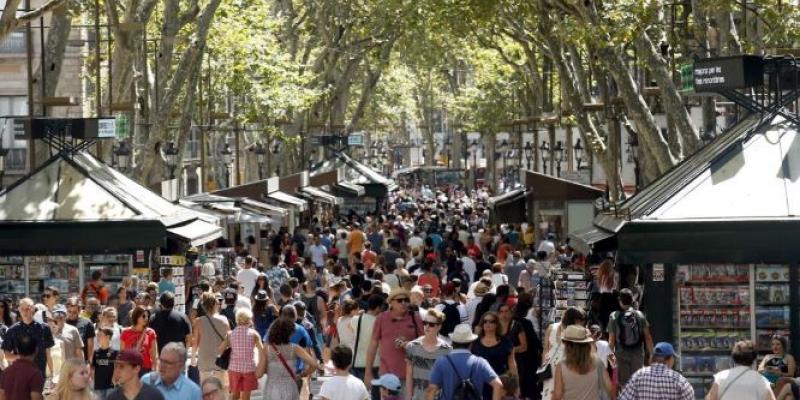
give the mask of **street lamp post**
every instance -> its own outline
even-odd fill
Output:
[[[131,150],[126,141],[121,141],[118,145],[113,151],[116,159],[117,168],[122,172],[126,172],[129,166],[130,160]]]
[[[503,172],[501,175],[503,181],[503,185],[505,188],[505,183],[507,179],[507,156],[508,146],[509,146],[508,142],[505,138],[500,145],[500,153],[502,158]]]
[[[543,172],[544,174],[548,174],[547,169],[547,165],[549,161],[550,157],[550,147],[547,141],[543,141],[539,148],[540,153],[540,157],[542,160]]]
[[[179,151],[175,143],[170,141],[168,142],[164,151],[164,159],[169,171],[169,186],[170,200],[174,200],[178,198],[177,197],[174,189],[175,187],[175,172],[177,165],[178,153]]]
[[[225,147],[220,152],[223,159],[223,163],[225,164],[226,176],[226,187],[230,187],[230,167],[233,161],[233,154],[228,143],[225,143]]]
[[[556,163],[557,173],[557,177],[560,177],[561,169],[561,165],[564,160],[564,154],[565,154],[563,145],[561,141],[557,141],[555,146],[553,149],[554,154],[553,155]]]
[[[263,180],[263,168],[265,163],[266,157],[266,150],[261,142],[257,142],[254,148],[250,149],[255,153],[258,167],[258,172],[259,180]]]
[[[533,148],[530,142],[526,142],[524,148],[524,154],[526,159],[527,167],[528,170],[531,170],[531,164],[533,156]]]
[[[270,151],[271,151],[273,155],[277,156],[278,153],[279,155],[280,149],[280,141],[276,140],[274,140],[272,144],[270,146]],[[275,174],[276,176],[280,176],[280,168],[279,163],[276,162],[276,167]]]
[[[577,165],[576,170],[580,170],[581,166],[581,162],[583,157],[583,151],[584,149],[581,143],[581,139],[579,137],[576,142],[573,146],[573,148],[574,156],[577,162]]]

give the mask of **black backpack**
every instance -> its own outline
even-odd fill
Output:
[[[452,304],[445,302],[443,312],[445,318],[440,331],[440,334],[446,336],[454,331],[455,327],[459,324],[461,320],[461,316],[458,307],[458,303],[452,303]]]
[[[474,369],[477,362],[471,367],[469,375],[465,378],[462,378],[459,374],[454,364],[449,356],[445,356],[453,369],[459,382],[456,385],[451,400],[481,400],[482,398],[481,392],[476,388],[471,379],[474,372]]]
[[[638,313],[635,309],[631,308],[625,311],[619,311],[616,321],[617,325],[617,335],[618,341],[624,348],[636,348],[640,346],[643,341],[643,328]]]

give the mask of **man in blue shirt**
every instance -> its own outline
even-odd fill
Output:
[[[459,383],[463,380],[469,379],[472,383],[479,397],[485,384],[492,386],[494,400],[500,400],[503,394],[503,387],[501,381],[488,362],[482,358],[471,354],[469,350],[470,345],[478,336],[473,333],[469,324],[459,324],[449,336],[452,340],[453,350],[447,355],[438,359],[434,364],[430,377],[429,385],[426,391],[426,399],[431,400],[438,398],[445,400],[451,400]],[[437,397],[438,392],[442,395]]]
[[[297,312],[294,303],[289,303],[282,308],[280,316],[288,318],[293,321],[295,321],[295,330],[290,338],[290,342],[303,348],[310,354],[315,354],[312,347],[313,343],[310,335],[306,329],[301,324],[297,323]],[[304,363],[299,356],[296,360],[296,371],[301,373],[304,369]]]
[[[186,368],[187,352],[186,348],[182,343],[176,342],[171,342],[164,346],[160,354],[158,372],[150,372],[141,377],[141,382],[153,386],[161,392],[166,400],[175,400],[198,399],[202,399],[202,393],[199,386],[188,378],[184,372]]]

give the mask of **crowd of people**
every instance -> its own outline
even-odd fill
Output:
[[[268,251],[237,253],[237,271],[191,288],[185,312],[176,311],[176,286],[168,268],[159,281],[140,286],[132,276],[111,293],[97,272],[81,293],[62,293],[48,286],[39,300],[0,301],[0,332],[3,354],[0,399],[250,399],[254,392],[269,400],[293,400],[310,397],[310,380],[324,377],[318,396],[325,400],[510,399],[576,400],[589,399],[694,399],[693,386],[674,368],[678,356],[671,343],[654,343],[646,316],[637,309],[637,291],[623,287],[611,259],[601,256],[586,257],[557,239],[552,226],[544,225],[489,225],[486,192],[421,186],[401,189],[389,198],[382,213],[361,216],[351,212],[337,221],[317,221],[291,233],[283,228],[273,233]],[[794,376],[796,367],[783,338],[774,338],[774,354],[754,370],[755,352],[752,342],[737,342],[732,351],[735,368],[717,373],[708,397],[713,400],[800,398]],[[591,308],[570,307],[553,324],[537,305],[537,291],[554,270],[583,270],[591,284]]]

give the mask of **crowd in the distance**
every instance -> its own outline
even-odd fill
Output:
[[[0,335],[4,352],[0,399],[243,399],[294,400],[311,396],[311,380],[320,379],[319,398],[330,400],[410,399],[693,399],[693,387],[674,368],[677,355],[670,343],[653,343],[646,316],[636,309],[636,290],[623,289],[612,261],[601,256],[585,257],[555,238],[556,227],[547,224],[489,225],[486,207],[488,192],[420,186],[402,189],[389,198],[384,213],[361,216],[351,212],[337,221],[314,221],[292,232],[282,228],[271,235],[268,250],[237,245],[237,269],[227,277],[219,275],[190,289],[185,313],[175,311],[175,286],[170,269],[163,269],[160,281],[148,283],[143,291],[134,277],[124,280],[112,294],[97,272],[81,293],[63,294],[48,286],[40,299],[0,302]],[[783,340],[760,370],[777,375],[774,388],[750,367],[755,357],[751,343],[737,343],[732,356],[738,367],[718,373],[709,395],[711,399],[743,399],[739,386],[747,385],[748,399],[797,398],[795,383],[779,379],[793,377],[795,366]],[[590,305],[587,310],[571,307],[553,324],[538,306],[541,287],[559,268],[583,271],[590,283]]]

